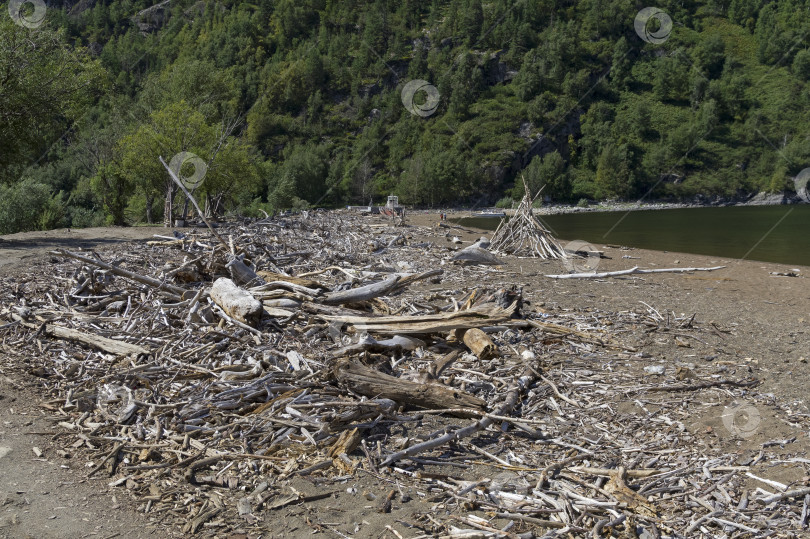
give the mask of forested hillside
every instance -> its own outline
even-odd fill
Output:
[[[0,11],[0,232],[49,227],[160,222],[185,204],[159,161],[187,151],[201,158],[181,169],[210,211],[254,215],[283,208],[365,203],[393,193],[408,205],[493,204],[501,198],[522,196],[519,174],[556,202],[611,198],[684,199],[794,190],[793,176],[810,165],[810,50],[810,0],[661,1],[638,16],[649,5],[623,0],[370,0],[144,1],[140,0],[59,2],[21,4],[16,0]]]

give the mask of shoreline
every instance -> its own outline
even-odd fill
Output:
[[[580,207],[574,204],[547,204],[533,209],[537,215],[554,215],[595,212],[644,211],[703,208],[738,207],[787,206],[803,205],[809,203],[801,202],[779,203],[745,202],[726,202],[701,204],[697,203],[663,202],[640,203],[634,202],[609,202],[601,201],[585,207]],[[439,209],[419,209],[409,210],[415,213],[436,213],[444,211],[450,215],[467,214],[492,209],[488,207],[483,208],[468,208],[443,210]],[[496,208],[508,215],[513,215],[516,210],[512,208]]]

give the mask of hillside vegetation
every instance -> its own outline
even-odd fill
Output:
[[[493,204],[522,196],[521,175],[555,202],[616,198],[683,199],[793,190],[793,177],[810,164],[810,50],[810,0],[662,1],[653,6],[665,14],[633,25],[644,4],[622,0],[553,1],[549,0],[259,0],[255,2],[164,0],[50,2],[41,24],[31,28],[14,21],[4,3],[0,20],[0,232],[49,227],[163,222],[185,205],[160,162],[187,151],[201,159],[181,167],[210,212],[255,215],[287,208],[367,203],[395,193],[408,205]],[[23,16],[33,17],[32,4],[25,4]]]

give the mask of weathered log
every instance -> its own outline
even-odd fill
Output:
[[[249,290],[254,293],[261,292],[266,292],[282,290],[287,290],[307,299],[310,299],[319,295],[321,290],[306,287],[302,285],[286,281],[271,281],[255,287],[253,287]]]
[[[458,252],[452,259],[454,261],[460,261],[464,263],[471,264],[496,265],[502,265],[503,261],[488,251],[476,246],[472,246],[464,249]]]
[[[53,254],[66,256],[103,269],[108,271],[113,274],[139,282],[166,292],[171,293],[173,301],[181,301],[180,297],[186,290],[182,288],[160,280],[135,273],[112,265],[103,261],[91,258],[62,249],[59,249],[50,253]]]
[[[258,286],[264,284],[265,282],[255,271],[243,262],[244,255],[237,256],[230,256],[228,262],[225,267],[229,270],[234,282],[240,285],[247,286]]]
[[[707,267],[703,268],[699,267],[677,268],[641,269],[636,266],[630,269],[599,273],[593,272],[574,273],[554,275],[545,275],[545,277],[556,279],[593,278],[599,278],[620,276],[636,274],[667,273],[680,273],[700,271],[713,271],[725,268],[726,266]]]
[[[434,449],[451,441],[463,439],[487,428],[496,421],[487,416],[467,426],[417,444],[412,445],[387,457],[379,466],[387,466],[403,458],[411,457],[426,451]],[[533,369],[527,368],[507,394],[503,402],[493,411],[497,415],[503,415],[511,413],[519,401],[521,395],[536,381],[536,375]]]
[[[441,269],[436,269],[416,274],[400,274],[400,279],[394,288],[394,291],[402,289],[415,282],[440,276],[445,272]]]
[[[283,274],[274,272],[261,270],[256,273],[267,282],[282,281],[291,283],[310,289],[315,289],[313,290],[321,289],[325,290],[327,287],[316,281],[298,277],[285,275]]]
[[[212,226],[199,206],[196,200],[170,167],[160,155],[159,160],[163,165],[165,167],[171,178],[179,187],[187,197],[187,198],[193,205],[201,219],[215,237],[227,248],[230,246],[225,241],[216,231]]]
[[[484,360],[491,359],[499,355],[499,351],[497,347],[487,335],[480,329],[476,328],[472,328],[467,330],[456,330],[454,333],[457,339],[463,342],[479,359]]]
[[[52,337],[76,341],[96,348],[108,353],[119,355],[129,355],[133,354],[137,356],[150,354],[149,350],[141,346],[92,334],[86,333],[67,327],[47,323],[42,326],[43,333]],[[22,318],[17,315],[12,315],[14,319],[18,320],[23,325],[32,329],[37,328],[36,324],[24,322]]]
[[[425,342],[415,338],[397,335],[389,339],[378,341],[369,336],[357,343],[337,350],[332,353],[332,357],[339,357],[369,351],[377,353],[386,353],[395,352],[401,350],[413,350],[425,346]]]
[[[371,333],[388,334],[420,334],[449,332],[458,329],[467,329],[497,324],[509,320],[517,306],[516,302],[506,309],[490,304],[481,305],[466,310],[450,313],[443,313],[416,317],[402,316],[387,316],[373,317],[330,315],[319,315],[327,321],[335,321],[352,324],[357,328]]]
[[[349,360],[339,360],[332,371],[338,381],[356,393],[370,397],[383,396],[403,405],[429,409],[440,409],[464,407],[484,411],[486,402],[461,390],[436,384],[426,384],[400,379]]]
[[[370,300],[384,295],[391,291],[396,285],[400,278],[398,275],[393,275],[382,281],[353,289],[342,291],[327,293],[321,303],[328,305],[338,305],[342,304],[353,303]]]
[[[210,298],[229,316],[238,321],[246,324],[255,327],[261,318],[262,310],[262,303],[256,299],[248,292],[240,288],[231,280],[223,277],[216,280],[213,285],[210,291]]]

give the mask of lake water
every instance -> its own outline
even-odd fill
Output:
[[[810,266],[810,205],[766,206],[720,207],[620,212],[589,212],[570,214],[537,216],[564,243],[574,240],[584,240],[594,245],[615,244],[648,249],[711,255],[737,259],[741,258],[789,264]],[[464,218],[457,221],[464,226],[494,230],[501,220],[490,218]]]

